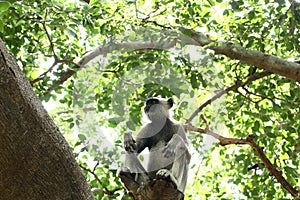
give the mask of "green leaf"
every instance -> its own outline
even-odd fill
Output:
[[[86,136],[82,134],[78,134],[78,137],[81,141],[85,141],[86,140]]]
[[[274,127],[269,126],[265,126],[267,127],[264,127],[264,131],[267,132],[265,133],[272,132],[273,128]]]
[[[260,122],[258,120],[254,122],[254,125],[252,129],[254,133],[259,132],[260,124]]]
[[[0,11],[4,11],[8,10],[8,9],[11,5],[9,2],[5,1],[0,1]]]
[[[191,37],[192,33],[192,31],[188,29],[182,28],[181,29],[182,33],[187,36],[190,37]]]
[[[236,157],[237,162],[238,161],[240,161],[244,159],[245,157],[245,155],[243,154],[239,155]]]
[[[110,127],[114,128],[117,127],[119,119],[118,121],[118,118],[111,118],[109,119],[108,120],[108,121],[110,125]]]
[[[266,115],[263,115],[261,118],[262,121],[264,122],[268,122],[270,119],[270,117]]]
[[[2,32],[4,27],[4,25],[3,21],[0,21],[0,32]]]
[[[197,80],[197,75],[194,73],[192,73],[191,78],[191,84],[194,89],[197,88],[199,88],[199,84]]]
[[[273,127],[269,126],[265,126],[267,127],[264,127],[264,130],[268,137],[273,138],[277,137],[276,136],[273,131]]]

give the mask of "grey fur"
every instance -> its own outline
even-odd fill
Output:
[[[151,98],[146,101],[146,105],[144,109],[145,113],[151,122],[144,125],[137,135],[136,139],[135,141],[130,131],[124,133],[124,144],[126,152],[125,165],[125,170],[136,174],[136,181],[141,184],[150,181],[151,179],[164,178],[172,180],[177,186],[178,190],[184,192],[186,186],[188,173],[188,167],[191,157],[188,148],[188,142],[185,131],[182,125],[170,118],[169,110],[173,105],[173,100],[170,99]],[[136,156],[140,153],[148,147],[150,154],[146,171]]]

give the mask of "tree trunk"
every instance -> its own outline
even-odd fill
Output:
[[[30,84],[19,68],[16,62],[3,43],[0,38],[0,141],[0,189],[1,199],[83,199],[94,199],[93,195],[87,182],[77,163],[69,146],[57,127],[53,122],[33,90]]]

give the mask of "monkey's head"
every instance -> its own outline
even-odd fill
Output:
[[[166,99],[168,100],[164,99],[153,97],[146,100],[146,104],[144,110],[144,111],[148,118],[152,121],[156,121],[164,119],[169,118],[169,109],[172,108],[172,107],[174,103],[172,98]]]

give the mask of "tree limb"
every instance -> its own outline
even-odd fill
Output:
[[[45,21],[42,21],[42,25],[45,31],[47,37],[49,41],[51,50],[53,54],[55,60],[57,60],[57,56],[55,50],[54,49],[54,45],[51,38],[46,26]],[[47,16],[47,11],[46,14]]]
[[[240,87],[242,87],[254,81],[269,75],[273,73],[270,72],[265,70],[266,71],[260,72],[262,73],[252,75],[248,77],[246,81],[237,81],[236,83],[229,87],[225,89],[218,92],[218,93],[198,107],[186,122],[187,124],[191,122],[205,107],[225,94],[226,94],[231,91],[237,90]]]
[[[254,140],[254,135],[248,135],[246,139],[230,138],[224,137],[216,133],[209,130],[208,125],[203,115],[201,115],[202,120],[203,120],[206,125],[205,129],[194,127],[193,125],[189,124],[185,124],[184,126],[186,130],[189,130],[209,135],[219,140],[220,145],[224,146],[232,144],[247,145],[251,146],[255,152],[261,160],[266,168],[269,170],[270,174],[274,176],[277,180],[292,196],[296,197],[299,195],[299,191],[298,191],[282,176],[282,172],[277,170],[275,164],[274,166],[264,153],[262,148],[258,146]]]
[[[57,59],[56,57],[53,63],[49,69],[41,74],[40,76],[39,74],[39,77],[30,81],[31,85],[44,79],[44,78],[48,73],[52,72],[55,66],[60,63],[69,63],[74,64],[73,60],[72,62],[73,58],[71,59]]]
[[[131,51],[136,50],[143,50],[147,49],[151,50],[162,49],[169,49],[175,46],[177,41],[173,39],[171,40],[167,38],[167,39],[160,42],[152,41],[154,42],[130,42],[113,44],[109,44],[95,48],[95,49],[85,56],[76,64],[70,69],[62,74],[62,76],[50,87],[45,91],[44,95],[48,94],[60,85],[62,84],[77,72],[75,69],[77,69],[81,68],[98,56],[102,55],[106,55],[114,51],[121,50]]]
[[[185,31],[190,37],[199,43],[199,46],[203,46],[214,51],[217,54],[225,55],[230,58],[239,60],[251,65],[261,68],[288,78],[297,82],[300,82],[300,65],[294,62],[292,62],[279,58],[275,56],[258,51],[244,48],[240,45],[228,42],[222,43],[218,43],[210,39],[205,35],[203,33],[197,32],[193,30],[182,28],[179,29],[184,33]]]
[[[76,70],[72,70],[77,69],[82,67],[98,56],[107,54],[117,50],[124,50],[128,51],[137,50],[141,50],[168,49],[172,48],[179,42],[183,46],[188,45],[201,46],[205,48],[213,50],[216,54],[220,54],[225,55],[233,59],[237,59],[246,63],[269,71],[286,77],[292,80],[299,82],[300,80],[300,65],[294,62],[291,62],[268,54],[253,50],[245,48],[237,44],[229,43],[230,42],[222,43],[218,43],[210,39],[204,34],[193,30],[187,29],[181,27],[177,28],[182,32],[173,32],[177,34],[177,38],[174,37],[174,34],[171,34],[171,37],[162,36],[163,40],[159,41],[141,42],[128,42],[104,45],[96,48],[87,55],[83,57],[80,61],[62,75],[52,86],[47,89],[44,95],[48,94],[57,87],[63,83],[76,73]]]
[[[129,192],[129,194],[133,200],[151,200],[155,199],[164,200],[183,200],[184,198],[184,194],[178,190],[176,186],[173,181],[166,179],[157,178],[150,182],[141,185],[135,181],[135,175],[129,172],[124,172],[120,171],[119,176],[121,180],[122,181]]]
[[[96,168],[97,167],[99,163],[97,163],[94,168],[95,169],[91,170],[87,168],[80,164],[79,165],[82,169],[92,174],[94,177],[103,188],[104,189],[100,188],[92,189],[93,192],[102,192],[110,196],[114,194],[117,191],[121,190],[123,188],[117,188],[110,190],[108,188],[104,187],[104,185],[100,178],[99,178],[95,172]]]

